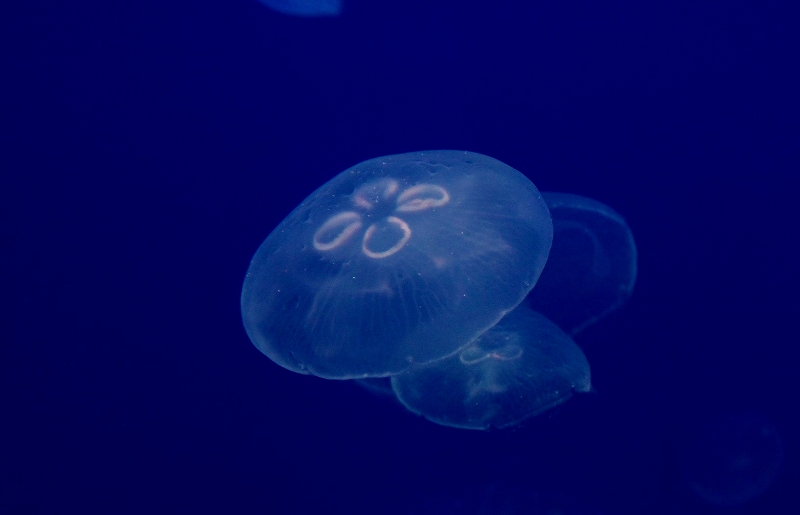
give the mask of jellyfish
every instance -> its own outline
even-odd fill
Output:
[[[682,464],[686,481],[695,493],[709,503],[729,506],[742,504],[761,496],[776,479],[783,460],[783,446],[781,437],[775,425],[759,415],[739,414],[718,419],[709,424],[684,443]]]
[[[543,196],[551,214],[554,230],[554,239],[545,269],[527,301],[533,309],[542,313],[568,333],[574,335],[622,306],[631,297],[637,274],[637,249],[630,229],[623,217],[607,206],[593,199],[571,194],[545,192]]]
[[[390,376],[457,352],[494,325],[526,297],[543,270],[552,240],[552,224],[547,206],[533,183],[518,171],[490,157],[469,152],[433,151],[388,156],[365,161],[339,174],[308,197],[273,230],[254,255],[244,281],[241,300],[244,327],[255,346],[276,363],[292,371],[332,379],[345,379]]]
[[[575,393],[591,390],[589,363],[568,332],[574,333],[618,307],[629,295],[635,278],[636,255],[629,229],[619,215],[596,201],[568,194],[541,194],[523,174],[490,157],[469,152],[439,150],[387,156],[365,161],[339,174],[308,197],[273,230],[254,255],[244,281],[241,304],[244,327],[253,344],[275,363],[291,371],[332,379],[352,379],[375,394],[395,399],[409,410],[441,425],[471,429],[508,428],[569,399]],[[549,270],[552,293],[529,297],[544,270]],[[569,297],[575,300],[572,314],[564,306]],[[589,259],[571,255],[588,251]],[[574,266],[577,281],[569,273]]]
[[[342,7],[342,0],[261,0],[266,6],[278,12],[289,15],[308,17],[333,16],[337,16],[341,13]]]
[[[512,427],[567,400],[576,392],[586,392],[591,389],[590,368],[586,357],[571,337],[542,315],[521,304],[474,341],[450,357],[416,367],[391,378],[392,387],[400,402],[411,411],[441,425],[470,429],[483,429]]]

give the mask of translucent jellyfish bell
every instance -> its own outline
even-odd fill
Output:
[[[576,392],[585,392],[591,389],[590,368],[584,354],[571,338],[554,324],[523,304],[518,307],[467,347],[450,357],[413,368],[392,378],[392,385],[398,399],[410,410],[438,424],[467,429],[482,429],[511,427],[526,419],[566,401]]]
[[[453,353],[490,328],[525,298],[542,271],[553,239],[549,211],[536,187],[518,171],[490,157],[469,152],[431,151],[383,157],[365,161],[341,173],[308,197],[266,239],[253,258],[244,283],[241,300],[244,325],[253,343],[274,362],[296,372],[338,379],[388,376]]]
[[[631,231],[622,216],[609,207],[595,200],[570,194],[542,193],[552,216],[554,231],[553,243],[546,267],[539,281],[527,299],[533,309],[542,313],[564,330],[574,335],[621,306],[631,295],[637,277],[637,251]]]

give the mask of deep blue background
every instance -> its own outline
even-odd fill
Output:
[[[533,495],[570,513],[800,513],[800,414],[798,410],[800,142],[800,15],[791,1],[530,2],[517,0],[348,0],[341,18],[300,20],[272,12],[255,0],[52,1],[3,3],[0,123],[0,513],[292,513],[405,514],[437,497],[442,505],[471,504],[487,490],[521,506]],[[442,148],[484,152],[524,172],[541,190],[574,192],[606,202],[626,217],[639,244],[639,281],[628,307],[579,337],[590,359],[597,395],[580,397],[514,432],[480,433],[438,427],[347,384],[300,376],[276,367],[250,344],[241,326],[238,296],[250,257],[272,228],[314,188],[356,162],[386,154]],[[706,505],[684,485],[679,464],[681,440],[709,420],[730,413],[747,413],[771,419],[784,437],[785,461],[778,480],[764,496],[742,507],[725,510]]]

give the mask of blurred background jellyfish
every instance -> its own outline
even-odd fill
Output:
[[[588,392],[591,388],[589,363],[581,350],[570,337],[549,320],[522,304],[466,347],[451,357],[416,367],[392,377],[392,385],[399,400],[411,411],[441,425],[470,429],[511,428],[526,419],[564,402],[576,392]]]
[[[527,299],[532,308],[544,314],[566,332],[576,334],[623,305],[631,295],[637,277],[637,251],[631,231],[622,216],[609,207],[593,199],[571,194],[544,192],[543,196],[553,219],[554,236],[552,246],[545,269],[537,284]]]
[[[342,7],[342,0],[260,0],[263,4],[275,11],[289,15],[310,17],[333,16],[337,16],[341,13]]]
[[[761,496],[775,481],[783,460],[783,442],[775,425],[761,416],[750,414],[742,414],[717,419],[686,439],[683,446],[682,468],[685,479],[694,492],[707,502],[719,505],[739,505]]]
[[[452,151],[431,151],[388,156],[365,161],[345,171],[315,191],[268,236],[253,257],[243,285],[241,304],[245,329],[256,347],[278,364],[292,371],[335,379],[385,377],[453,354],[490,328],[524,299],[542,272],[553,238],[549,211],[536,187],[521,173],[495,159],[475,153]]]

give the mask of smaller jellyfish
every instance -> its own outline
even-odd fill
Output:
[[[341,13],[342,7],[342,0],[261,0],[262,3],[271,9],[278,12],[289,15],[307,17],[337,16]]]
[[[546,266],[537,284],[527,299],[533,309],[542,313],[568,333],[574,335],[620,307],[631,295],[637,277],[637,251],[631,231],[622,216],[609,207],[593,199],[571,194],[546,192],[542,194],[551,214],[554,230],[553,242]]]
[[[392,378],[392,386],[400,402],[410,410],[438,424],[460,428],[481,430],[512,427],[571,398],[574,392],[590,392],[591,386],[589,363],[581,350],[569,336],[546,318],[522,304],[469,345],[450,357],[413,368]]]
[[[776,479],[783,460],[783,444],[777,428],[769,421],[757,415],[736,415],[722,418],[714,421],[684,442],[682,465],[686,481],[696,494],[709,503],[728,506],[743,504],[762,495]]]

